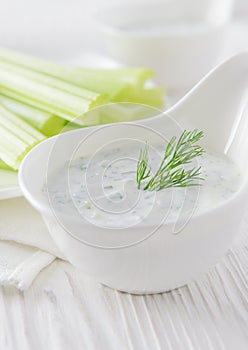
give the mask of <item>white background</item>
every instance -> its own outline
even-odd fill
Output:
[[[130,2],[130,0],[44,0],[40,1],[32,0],[1,0],[0,21],[0,45],[44,56],[48,58],[63,59],[70,59],[87,51],[102,51],[103,49],[101,38],[97,33],[96,25],[92,19],[92,13],[98,9],[109,4],[118,4]],[[248,0],[235,0],[235,15],[241,15],[248,14]],[[134,0],[130,3],[139,2],[146,2],[150,0]]]

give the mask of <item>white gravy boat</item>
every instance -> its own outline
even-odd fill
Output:
[[[239,228],[246,209],[248,198],[248,167],[246,162],[248,151],[248,117],[244,112],[248,82],[248,53],[242,53],[232,58],[213,70],[205,77],[178,103],[163,114],[134,123],[124,123],[86,128],[68,132],[49,139],[40,144],[27,155],[22,163],[19,173],[19,180],[24,196],[42,215],[54,240],[67,259],[74,265],[100,282],[115,289],[135,293],[155,293],[167,291],[183,285],[207,271],[228,249],[239,232]],[[119,230],[100,228],[74,217],[55,213],[50,204],[48,196],[42,189],[51,172],[64,165],[65,161],[71,158],[76,148],[80,155],[90,154],[104,143],[124,137],[132,137],[144,140],[153,140],[154,134],[151,129],[169,137],[178,132],[177,123],[183,128],[190,129],[196,128],[205,132],[204,145],[223,154],[227,154],[240,167],[242,178],[242,183],[239,189],[230,199],[200,215],[192,216],[187,223],[182,225],[179,233],[175,235],[175,224],[162,225],[152,232],[153,228],[140,225]],[[77,148],[81,141],[85,142],[82,147]]]

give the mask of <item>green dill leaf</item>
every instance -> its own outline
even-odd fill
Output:
[[[149,147],[146,141],[145,148],[142,150],[140,150],[139,160],[137,164],[136,177],[136,181],[138,185],[139,190],[140,189],[141,183],[142,181],[146,179],[150,176],[151,170],[148,166],[148,153]]]
[[[186,171],[183,166],[192,162],[192,160],[201,155],[205,152],[203,148],[196,144],[203,136],[203,132],[196,129],[192,131],[185,130],[180,136],[177,142],[175,136],[172,137],[166,146],[163,158],[157,171],[149,180],[142,189],[152,191],[157,191],[172,187],[187,187],[199,185],[199,181],[205,180],[200,176],[201,172],[201,167],[195,167]],[[147,142],[144,150],[141,150],[139,160],[137,166],[136,179],[139,190],[142,181],[150,177],[151,173],[151,169],[148,166],[148,152],[149,148]]]

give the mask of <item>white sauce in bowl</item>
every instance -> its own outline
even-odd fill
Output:
[[[92,157],[82,157],[64,165],[63,169],[59,169],[49,180],[47,185],[51,203],[56,211],[70,215],[79,214],[92,224],[102,227],[121,228],[135,225],[140,223],[149,224],[156,224],[174,222],[181,218],[188,219],[193,215],[205,212],[219,205],[230,198],[240,188],[241,178],[239,169],[231,160],[224,156],[209,152],[197,158],[193,166],[202,166],[201,176],[206,180],[201,182],[201,186],[182,188],[174,188],[153,192],[138,190],[136,182],[136,168],[140,147],[121,147],[98,152]],[[164,151],[164,146],[157,146],[149,150],[149,164],[153,170],[157,169]]]

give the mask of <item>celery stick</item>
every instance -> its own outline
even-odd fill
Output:
[[[48,61],[32,56],[23,54],[18,52],[16,52],[6,49],[0,49],[0,60],[3,62],[7,62],[20,67],[24,67],[31,70],[50,76],[55,77],[61,80],[78,86],[84,86],[82,82],[82,78],[79,76],[79,72],[71,68],[67,67]],[[90,79],[90,85],[92,85],[91,78],[92,80],[92,73],[88,79]],[[118,83],[118,89],[124,85],[119,83]],[[95,76],[98,75],[97,71],[96,69]],[[97,92],[95,89],[89,89]],[[95,85],[93,81],[93,86],[97,87]],[[113,86],[113,92],[115,89]],[[110,88],[112,86],[110,83]],[[108,91],[105,92],[108,93]]]
[[[52,114],[55,114],[64,119],[68,120],[68,116],[65,112],[59,111],[55,108],[33,99],[28,96],[25,96],[11,90],[4,88],[0,86],[0,94],[1,94],[9,98],[15,99],[16,100],[21,103],[29,105],[33,107]],[[71,120],[73,120],[73,118],[71,115]]]
[[[114,96],[121,94],[123,90],[129,89],[130,87],[134,86],[138,89],[142,87],[147,80],[153,78],[153,71],[147,68],[132,68],[110,69],[97,69],[79,68],[75,68],[72,76],[75,80],[74,75],[76,72],[77,76],[77,83],[84,87],[95,91],[99,93],[103,93],[104,92],[110,95],[112,100],[116,97]]]
[[[151,69],[142,67],[141,68],[133,67],[125,67],[117,69],[97,69],[78,67],[73,69],[74,74],[77,73],[80,80],[84,84],[90,87],[97,89],[98,92],[105,91],[106,88],[105,83],[109,81],[114,83],[119,84],[123,87],[127,85],[143,86],[146,81],[154,77],[154,73]],[[97,84],[93,85],[92,80],[96,78]],[[111,88],[111,83],[107,86],[107,90]],[[117,93],[113,90],[113,94]]]
[[[4,107],[0,104],[0,159],[3,161],[13,169],[18,169],[19,164],[25,154],[35,145],[41,141],[45,139],[45,136],[23,120],[15,115],[9,111]]]
[[[128,103],[112,103],[99,108],[93,109],[88,112],[84,114],[83,119],[85,125],[89,126],[102,124],[115,123],[125,121],[131,121],[143,119],[154,116],[161,112],[156,108],[152,108],[149,106],[140,104]]]
[[[68,122],[61,131],[61,133],[67,132],[73,130],[80,128],[86,127],[88,126],[86,122],[86,125],[82,126],[72,122]],[[92,111],[94,110],[93,108]]]
[[[61,90],[69,93],[70,94],[75,95],[87,100],[94,101],[96,105],[102,102],[107,101],[107,97],[102,94],[97,93],[93,91],[88,90],[70,83],[65,82],[58,78],[42,74],[42,73],[30,70],[26,67],[22,67],[14,65],[10,62],[2,62],[0,59],[0,67],[3,69],[26,78],[32,81],[36,81],[41,83]]]
[[[68,120],[72,120],[87,111],[91,108],[95,106],[95,101],[90,101],[49,86],[40,83],[35,81],[31,81],[21,76],[5,70],[2,68],[0,68],[0,93],[4,93],[2,87],[7,90],[12,91],[17,94],[28,98],[38,102],[40,105],[44,106],[43,109],[49,111],[53,111],[57,115]],[[49,107],[46,109],[45,107]]]
[[[91,104],[91,101],[81,99],[73,95],[70,95],[62,91],[53,88],[49,86],[46,86],[35,81],[31,81],[21,76],[5,70],[0,67],[0,80],[1,86],[28,97],[53,107],[56,109],[61,110],[69,115],[76,116],[83,112],[88,110]]]
[[[129,102],[138,103],[148,105],[157,108],[163,108],[164,106],[164,95],[165,93],[164,88],[159,87],[147,88],[140,88],[138,89],[134,87],[129,87],[125,89],[124,89],[118,94],[114,97],[112,101],[115,102],[124,102],[122,101]]]
[[[25,67],[32,70],[51,76],[57,77],[62,80],[81,86],[82,82],[82,77],[79,76],[80,71],[67,67],[48,61],[39,58],[5,49],[0,49],[0,60],[11,63],[15,65]],[[91,70],[89,70],[89,74],[87,77],[87,68],[86,70],[86,74],[84,78],[87,80],[86,83],[92,85],[96,88],[95,84],[91,81],[92,77]],[[94,70],[93,77],[98,75],[98,70]],[[118,87],[123,85],[118,82]],[[92,87],[91,90],[96,91]],[[103,78],[103,83],[105,80]],[[109,87],[111,88],[111,83]],[[101,80],[101,76],[99,79]]]
[[[7,170],[14,170],[12,168],[7,165],[4,161],[0,159],[0,169]]]
[[[69,82],[83,84],[82,78],[86,79],[86,85],[91,85],[93,77],[104,83],[107,80],[121,81],[127,83],[143,85],[145,81],[152,78],[154,74],[152,70],[148,68],[135,68],[137,67],[114,69],[104,69],[78,68],[70,68],[42,59],[29,55],[17,52],[7,49],[0,49],[0,60],[12,62],[16,65],[27,67],[29,69],[33,70],[57,77]],[[93,87],[101,89],[105,92],[105,86],[99,87],[98,85],[93,85]]]
[[[75,68],[65,67],[42,59],[4,49],[0,50],[0,61],[10,62],[15,65],[24,67],[54,77],[99,93],[107,94],[112,98],[120,94],[122,90],[133,85],[140,87],[142,87],[147,80],[153,77],[153,71],[147,68],[136,68],[106,69]]]
[[[41,110],[36,108],[34,108],[27,104],[25,104],[14,99],[9,98],[3,95],[0,95],[0,103],[10,111],[15,114],[19,116],[30,124],[42,133],[47,136],[52,136],[58,134],[62,130],[66,123],[65,120],[55,115]]]
[[[34,140],[40,141],[44,139],[45,138],[43,134],[14,114],[1,105],[0,106],[0,126],[2,126],[9,130],[13,133],[20,137],[19,138],[28,143],[29,142],[33,143]]]
[[[28,144],[16,136],[16,134],[12,134],[10,130],[7,129],[2,126],[0,126],[0,157],[6,164],[12,168],[12,169],[17,170],[19,166],[21,161],[28,151],[40,141],[36,141],[32,143],[34,144]]]
[[[111,102],[131,102],[145,104],[158,108],[162,108],[164,104],[164,99],[165,89],[161,87],[147,88],[144,87],[146,80],[152,78],[152,71],[145,68],[127,68],[107,70],[98,70],[82,68],[74,70],[78,72],[78,77],[87,88],[92,89],[100,93],[104,91],[111,96]]]
[[[16,65],[26,67],[32,70],[38,71],[48,75],[61,77],[66,76],[70,77],[71,72],[71,68],[64,67],[53,62],[33,56],[14,51],[7,49],[1,49],[0,52],[0,58],[1,60],[11,62]],[[66,80],[68,79],[64,79],[62,80]]]
[[[159,108],[165,107],[163,97],[165,91],[161,88],[156,88],[146,89],[144,86],[145,82],[153,76],[153,72],[149,69],[143,68],[100,69],[78,68],[68,68],[51,62],[8,50],[0,50],[0,62],[14,66],[13,70],[19,68],[25,68],[26,72],[30,72],[30,70],[47,75],[47,76],[57,78],[57,81],[65,81],[75,85],[83,87],[86,89],[92,90],[100,94],[107,93],[110,97],[110,102],[131,102],[144,104]],[[92,121],[87,118],[82,117],[84,123],[92,125],[97,123],[98,117],[92,116]],[[49,109],[45,106],[45,111],[53,111]],[[36,104],[36,107],[41,108],[43,107]],[[70,120],[64,116],[60,113],[60,116]]]

